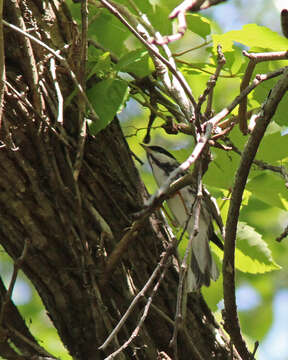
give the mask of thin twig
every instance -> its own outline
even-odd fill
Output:
[[[194,202],[191,205],[191,209],[190,214],[187,218],[183,232],[185,232],[192,217],[194,219],[193,230],[192,234],[189,234],[189,239],[181,265],[180,270],[179,283],[177,293],[177,299],[175,317],[175,322],[172,339],[171,340],[169,346],[173,347],[175,360],[178,359],[178,346],[177,339],[179,330],[182,322],[186,318],[187,295],[185,284],[187,280],[187,275],[188,267],[191,263],[192,247],[194,238],[196,237],[199,231],[199,223],[201,207],[201,200],[203,195],[202,190],[202,171],[201,162],[199,162],[199,167],[197,167],[198,176],[197,187],[197,195]]]
[[[21,332],[14,328],[8,325],[7,324],[7,328],[11,334],[12,335],[19,338],[22,341],[27,344],[35,350],[38,354],[42,354],[40,355],[44,357],[42,358],[41,356],[40,359],[51,360],[58,360],[43,348],[33,341],[22,334]]]
[[[153,42],[159,45],[161,45],[178,40],[185,34],[187,28],[186,17],[186,12],[190,9],[194,8],[198,10],[202,5],[205,1],[206,0],[185,0],[173,10],[169,16],[170,20],[171,19],[177,18],[178,22],[177,33],[175,34],[163,37],[162,41],[158,42],[160,41],[154,37]]]
[[[259,341],[256,341],[254,345],[254,348],[252,354],[252,360],[256,359],[255,358],[256,353],[259,346]]]
[[[183,80],[182,75],[176,70],[175,69],[166,58],[159,53],[159,51],[141,36],[138,31],[135,30],[122,15],[109,1],[105,0],[100,0],[101,3],[114,15],[130,30],[130,32],[134,34],[137,38],[137,39],[141,41],[148,50],[152,53],[164,64],[165,64],[172,74],[174,75],[181,85],[187,96],[191,102],[195,107],[196,103],[196,102],[191,92],[191,90],[187,83]]]
[[[55,62],[55,58],[53,57],[51,57],[50,62],[50,70],[52,78],[55,88],[58,101],[58,109],[57,122],[61,125],[63,126],[63,98],[59,84],[57,79]]]
[[[210,44],[212,44],[212,40],[208,41],[209,40],[205,40],[203,43],[192,48],[190,48],[186,50],[180,51],[182,52],[173,53],[173,57],[176,58],[174,57],[179,57],[184,55],[188,53],[189,52],[191,52],[199,49]]]
[[[288,236],[288,225],[287,225],[283,232],[276,238],[276,241],[281,242],[284,238]]]
[[[263,82],[275,77],[282,75],[285,71],[286,67],[273,71],[266,74],[257,74],[254,79],[252,83],[243,90],[227,107],[223,109],[217,114],[212,118],[205,123],[204,124],[204,125],[212,122],[213,126],[217,126],[219,122],[227,116],[248,94]]]
[[[20,37],[19,42],[20,42],[19,47],[20,46],[23,58],[27,59],[23,63],[23,70],[26,74],[26,78],[29,85],[29,92],[31,93],[33,105],[37,111],[41,114],[44,112],[44,100],[41,91],[39,91],[39,87],[40,75],[38,71],[37,62],[30,39],[27,37]],[[21,13],[20,2],[13,2],[13,9],[14,15],[13,19],[15,26],[22,30],[22,31],[26,32],[26,26],[27,24],[23,17]],[[2,24],[5,24],[4,20]]]
[[[183,81],[190,90],[191,95],[192,99],[187,97],[184,90],[182,85],[174,75],[171,80],[167,68],[160,62],[159,64],[159,59],[155,58],[154,54],[150,54],[153,60],[158,74],[170,95],[176,102],[179,106],[185,115],[187,120],[191,122],[196,117],[194,116],[196,103],[193,96],[190,88],[181,72],[177,70],[176,62],[170,49],[166,44],[163,44],[162,47],[167,58],[172,67],[175,69]],[[154,29],[146,15],[140,14],[142,23],[155,38],[161,42],[162,36],[159,32]],[[141,34],[140,30],[138,29],[141,35],[149,42],[148,34]],[[196,122],[196,127],[199,127],[197,123]],[[158,51],[157,47],[154,48]]]
[[[114,359],[114,357],[122,351],[129,346],[129,345],[137,336],[149,312],[150,307],[152,304],[153,298],[157,292],[159,287],[161,283],[164,278],[168,268],[168,264],[163,262],[162,266],[164,266],[164,268],[160,275],[158,280],[153,289],[148,299],[142,315],[139,322],[128,340],[118,349],[113,353],[104,359],[106,360],[110,360]]]
[[[117,325],[109,335],[109,336],[105,341],[99,348],[101,350],[105,349],[112,340],[117,334],[118,333],[128,317],[140,299],[144,297],[145,294],[150,287],[163,266],[165,266],[164,269],[167,268],[167,262],[171,255],[174,251],[174,248],[176,244],[176,241],[172,242],[174,243],[170,243],[166,251],[162,257],[159,263],[154,270],[152,274],[141,290],[134,298],[127,310],[120,320]],[[162,275],[161,275],[159,279],[160,279]]]
[[[37,111],[32,105],[26,97],[21,96],[21,94],[7,81],[5,81],[5,83],[9,89],[13,90],[12,91],[17,97],[27,108],[28,109],[35,114],[37,118],[45,124],[59,139],[61,141],[68,147],[71,147],[70,142],[73,143],[73,139],[72,138],[68,138],[68,136],[65,132],[64,128],[61,127],[60,133],[56,131],[56,130],[47,120],[47,119],[40,115]]]
[[[212,112],[213,94],[213,91],[219,76],[220,76],[221,71],[226,62],[226,60],[224,54],[223,54],[221,45],[218,45],[217,48],[218,57],[217,58],[218,63],[217,66],[215,73],[210,79],[210,83],[211,83],[210,87],[210,91],[208,93],[208,97],[206,109],[205,114],[205,116],[208,120],[211,116]]]
[[[187,278],[187,260],[185,257],[186,251],[181,265],[180,265],[179,284],[178,282],[177,295],[176,306],[174,320],[173,334],[168,346],[173,348],[174,355],[174,359],[177,360],[178,358],[178,345],[177,340],[179,328],[183,319],[182,315],[183,305],[182,297],[183,299],[183,289],[186,289],[185,285],[185,281]],[[182,232],[178,241],[179,245],[187,229],[189,223],[191,219],[193,212],[191,211],[185,222]],[[191,259],[191,251],[189,255]],[[191,207],[192,209],[194,204],[193,203]],[[177,261],[180,263],[180,260]]]
[[[261,74],[257,75],[251,85],[250,85],[239,95],[234,99],[232,103],[222,110],[212,118],[204,123],[205,129],[205,133],[201,135],[191,155],[177,168],[171,173],[167,179],[163,184],[154,194],[149,200],[148,205],[153,207],[155,202],[159,201],[159,198],[166,194],[168,190],[170,185],[178,175],[180,173],[189,169],[192,164],[198,159],[203,150],[211,136],[214,127],[238,105],[243,98],[262,82],[280,75],[284,73],[287,68],[282,68],[267,74]]]
[[[79,115],[78,113],[79,121],[78,120],[79,131],[77,149],[75,160],[73,168],[73,177],[76,183],[78,180],[79,176],[82,165],[87,132],[87,125],[85,119],[85,115],[86,111],[85,106],[85,102],[81,96],[78,103]],[[83,0],[81,3],[81,23],[82,27],[81,38],[81,54],[80,58],[79,81],[81,86],[84,92],[86,91],[86,72],[87,56],[88,42],[87,38],[88,26],[88,0]]]
[[[288,173],[286,169],[282,166],[278,166],[272,165],[268,163],[261,160],[254,159],[253,162],[253,164],[257,165],[260,169],[264,170],[268,170],[279,174],[281,175],[285,182],[285,185],[288,184]],[[229,138],[223,140],[227,143],[231,149],[231,150],[242,157],[242,153],[233,143]]]
[[[93,120],[99,120],[99,118],[94,109],[87,96],[79,82],[75,74],[70,67],[66,59],[59,54],[59,51],[56,51],[37,38],[30,34],[24,31],[18,27],[12,24],[11,24],[4,20],[2,20],[3,24],[8,27],[18,32],[32,40],[44,48],[50,53],[54,55],[57,58],[67,71],[75,85],[78,90],[83,98],[89,109],[91,113],[91,117],[93,117]]]
[[[215,72],[210,78],[207,84],[207,86],[203,93],[199,98],[196,111],[196,116],[199,116],[201,109],[202,104],[204,103],[208,95],[208,97],[207,104],[205,114],[205,118],[208,119],[211,117],[212,109],[213,90],[216,85],[216,83],[220,74],[221,70],[226,62],[226,60],[222,51],[222,49],[220,45],[217,46],[218,58],[218,63]]]
[[[242,91],[248,86],[254,70],[257,64],[264,61],[279,60],[288,59],[288,51],[278,52],[256,53],[249,53],[244,50],[242,54],[250,59],[240,85],[240,91]],[[242,100],[239,106],[238,116],[239,120],[239,127],[243,134],[247,134],[248,130],[247,123],[247,95]]]
[[[177,33],[172,35],[164,36],[161,40],[154,38],[150,41],[156,44],[161,45],[181,39],[185,33],[187,28],[186,19],[186,13],[188,10],[193,11],[197,11],[202,9],[206,9],[212,6],[227,0],[212,0],[208,1],[202,0],[185,0],[173,10],[169,16],[170,20],[171,19],[177,18],[178,22]]]

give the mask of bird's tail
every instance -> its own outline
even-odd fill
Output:
[[[192,242],[191,265],[190,267],[191,271],[188,271],[188,292],[192,292],[198,290],[202,285],[209,286],[210,284],[210,280],[216,281],[219,276],[219,271],[212,255],[211,250],[209,245],[209,241],[206,234],[202,235],[199,231],[198,235],[193,238]]]

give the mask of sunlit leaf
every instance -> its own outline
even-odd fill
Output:
[[[200,36],[205,39],[211,32],[211,30],[210,21],[206,18],[197,14],[188,14],[186,18],[187,22],[187,28]]]
[[[235,255],[235,263],[238,270],[249,273],[255,274],[268,272],[274,270],[279,270],[280,266],[276,264],[272,257],[271,251],[269,249],[266,242],[262,239],[261,235],[256,232],[255,229],[243,222],[239,222],[237,229],[237,247]]]
[[[257,47],[257,48],[270,49],[274,51],[280,51],[286,49],[288,45],[288,40],[283,37],[277,33],[266,27],[255,24],[248,24],[243,26],[242,30],[236,30],[230,31],[224,34],[219,34],[213,35],[214,46],[221,45],[224,51],[231,51],[234,43],[237,42],[250,48]]]

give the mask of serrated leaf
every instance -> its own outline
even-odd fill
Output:
[[[100,119],[98,121],[92,122],[89,126],[90,131],[95,134],[104,128],[112,121],[114,117],[121,109],[128,97],[129,92],[127,83],[121,80],[117,79],[108,79],[100,82],[95,85],[90,89],[87,92],[88,97]]]
[[[237,229],[237,246],[235,254],[235,265],[237,269],[243,272],[254,274],[261,273],[269,272],[275,270],[279,270],[281,267],[273,260],[271,252],[268,247],[266,242],[264,241],[259,233],[257,233],[255,229],[243,222],[239,222]]]

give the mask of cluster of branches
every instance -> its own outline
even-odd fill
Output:
[[[192,154],[174,171],[170,175],[165,183],[150,199],[145,209],[137,215],[138,219],[134,223],[129,233],[123,238],[110,257],[107,267],[106,275],[111,274],[115,265],[119,260],[123,251],[133,239],[136,230],[140,228],[145,218],[161,205],[163,201],[185,186],[191,184],[193,178],[198,177],[198,188],[201,189],[201,172],[194,171],[192,176],[187,175],[179,181],[172,183],[178,174],[190,168],[193,163],[201,162],[202,155],[210,145],[219,147],[225,150],[238,150],[233,146],[229,148],[218,142],[227,139],[227,135],[237,123],[244,135],[251,134],[243,151],[231,194],[230,204],[225,231],[221,226],[221,219],[218,223],[225,240],[223,267],[224,289],[224,302],[225,308],[223,312],[224,326],[230,336],[231,340],[242,359],[252,359],[257,348],[257,343],[252,355],[249,351],[241,334],[237,312],[235,292],[235,263],[234,259],[237,225],[242,198],[248,176],[253,162],[261,168],[278,172],[287,183],[288,175],[285,169],[254,160],[257,151],[266,129],[274,114],[278,105],[288,88],[288,69],[285,67],[266,74],[259,74],[251,81],[252,75],[256,65],[260,62],[283,59],[287,59],[287,52],[263,53],[243,53],[249,60],[241,85],[239,95],[221,111],[213,116],[213,91],[225,62],[225,57],[219,44],[217,49],[218,53],[218,65],[215,72],[207,83],[207,87],[196,102],[191,89],[177,68],[175,59],[171,53],[167,43],[180,39],[184,34],[186,29],[185,14],[187,10],[195,11],[220,2],[195,1],[185,0],[171,12],[170,19],[178,17],[178,31],[176,35],[163,36],[155,30],[145,15],[133,4],[138,14],[138,20],[125,8],[109,0],[101,0],[102,5],[112,13],[137,37],[148,50],[156,68],[156,75],[160,82],[162,91],[175,101],[181,111],[177,110],[170,103],[167,107],[167,100],[163,101],[160,93],[156,91],[155,87],[150,86],[149,90],[153,89],[153,94],[150,93],[152,101],[148,105],[151,111],[150,120],[147,134],[144,141],[149,142],[150,138],[149,131],[153,120],[159,113],[153,104],[161,103],[172,113],[178,124],[175,124],[168,115],[164,127],[168,133],[184,132],[193,136],[196,142]],[[279,80],[275,85],[261,108],[254,113],[247,111],[247,95],[263,82],[280,76]],[[175,330],[171,343],[175,348],[175,360],[177,357],[177,333],[181,311],[179,306],[182,302],[183,281],[187,267],[184,258],[181,269],[177,306],[175,318]],[[127,312],[101,348],[105,348],[118,331],[137,301],[137,296]],[[138,296],[142,296],[165,261],[169,260],[170,246],[155,271]],[[226,119],[232,110],[239,105],[238,116]],[[122,350],[135,337],[135,332],[123,347],[119,348],[113,355]],[[202,112],[202,106],[206,101],[206,109]],[[287,14],[283,10],[282,20]],[[144,310],[143,317],[147,315],[147,309]],[[150,303],[152,296],[147,303],[148,308]],[[161,55],[160,46],[165,56]],[[159,287],[158,282],[153,292]],[[159,282],[164,277],[159,276]],[[142,317],[136,331],[142,322]],[[195,224],[196,230],[199,224]],[[172,241],[174,245],[178,242]]]
[[[217,146],[226,151],[236,151],[235,147],[225,145],[227,135],[237,123],[244,135],[250,134],[249,139],[242,153],[231,194],[230,204],[225,231],[220,218],[211,201],[211,207],[225,240],[223,268],[224,288],[224,327],[230,336],[231,341],[242,359],[251,359],[255,355],[250,353],[241,334],[237,312],[235,292],[235,263],[234,259],[237,225],[243,193],[252,164],[279,173],[288,183],[288,175],[284,169],[255,161],[255,156],[266,129],[288,87],[288,68],[285,67],[266,74],[260,74],[251,80],[254,69],[259,62],[283,59],[287,59],[287,52],[254,54],[246,52],[242,53],[250,60],[241,84],[239,95],[217,114],[213,115],[213,91],[225,62],[225,57],[219,44],[217,49],[218,55],[218,64],[202,95],[196,100],[190,87],[177,67],[177,63],[168,46],[169,42],[180,39],[185,34],[186,26],[185,15],[188,10],[197,11],[217,4],[225,0],[185,0],[171,12],[170,19],[178,18],[178,31],[175,35],[162,36],[152,25],[147,17],[140,11],[132,0],[129,1],[137,16],[131,14],[127,8],[109,0],[100,0],[101,5],[121,21],[147,49],[155,66],[155,76],[158,80],[157,84],[149,77],[143,81],[133,74],[135,80],[129,85],[150,98],[150,102],[144,101],[142,105],[147,106],[151,111],[149,129],[155,117],[160,115],[165,122],[163,128],[169,133],[181,132],[192,135],[195,140],[195,147],[191,154],[170,176],[164,185],[152,196],[144,209],[136,215],[134,222],[109,257],[104,274],[101,281],[103,286],[108,282],[126,250],[142,228],[145,221],[166,199],[185,186],[191,184],[193,178],[197,177],[199,206],[194,208],[198,213],[201,205],[202,169],[210,146]],[[121,328],[139,300],[154,285],[153,289],[149,296],[142,316],[130,338],[106,359],[112,359],[130,344],[138,333],[147,315],[153,299],[164,276],[178,242],[167,225],[167,233],[171,239],[171,243],[151,276],[100,349],[106,348]],[[83,108],[87,107],[93,120],[97,121],[98,117],[85,94],[85,83],[78,80],[85,77],[75,75],[62,55],[25,31],[16,26],[3,21],[4,25],[18,32],[46,49],[51,55],[51,73],[54,80],[58,99],[58,121],[63,123],[63,100],[55,73],[55,58],[59,61],[68,71],[83,100]],[[263,82],[276,77],[280,78],[259,110],[253,114],[247,110],[247,95]],[[181,316],[184,290],[184,282],[187,266],[185,258],[181,268],[177,306],[174,324],[174,333],[171,342],[177,360],[177,334],[180,325],[178,320]],[[81,169],[86,133],[84,110],[79,124],[80,134],[73,174],[76,183]],[[82,1],[82,44],[82,59],[84,64],[87,53],[88,1]],[[22,255],[15,264],[13,276],[0,315],[0,323],[10,298],[19,268],[26,253],[28,244],[26,244]],[[192,175],[187,175],[179,181],[172,183],[178,174],[190,168],[195,163],[195,170]],[[157,110],[158,103],[164,106],[176,121],[172,120],[171,116],[165,116]],[[239,105],[238,116],[226,117]],[[283,12],[282,21],[285,29],[287,13]],[[104,49],[101,45],[91,41],[91,45]],[[118,61],[117,56],[110,56],[114,62]],[[194,227],[197,231],[197,215]],[[149,130],[145,141],[149,141]],[[3,100],[3,86],[0,95]],[[168,101],[166,95],[173,100]],[[249,127],[247,121],[250,117]]]

